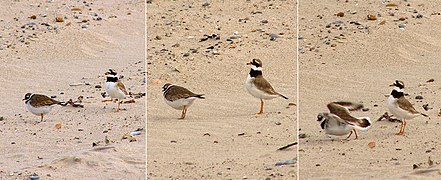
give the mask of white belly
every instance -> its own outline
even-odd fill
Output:
[[[396,100],[392,95],[388,97],[387,104],[389,110],[391,114],[395,116],[399,119],[403,119],[403,118],[407,120],[407,119],[411,119],[417,116],[419,116],[419,114],[413,114],[404,110],[400,108],[399,107],[397,103],[396,104]]]
[[[125,96],[124,92],[120,90],[116,84],[117,83],[111,82],[106,82],[106,90],[107,94],[112,98],[110,99],[116,99],[121,100],[125,98]]]
[[[253,96],[260,99],[264,99],[266,100],[275,98],[279,96],[280,95],[272,95],[268,94],[263,91],[262,91],[256,87],[253,83],[253,79],[249,74],[245,83],[245,86],[248,92]]]
[[[329,120],[325,127],[325,133],[330,135],[341,136],[349,134],[353,129],[353,127],[348,125],[348,124],[343,123],[339,122],[337,122],[334,120]]]
[[[184,99],[180,99],[173,101],[168,101],[168,100],[164,98],[164,99],[167,104],[175,109],[180,110],[182,110],[184,107],[185,106],[188,108],[189,107],[193,104],[194,100],[198,98],[195,97],[189,97],[191,98]]]
[[[39,115],[44,114],[42,115],[48,114],[51,110],[53,106],[48,106],[34,107],[30,105],[30,102],[29,102],[25,104],[27,105],[26,106],[27,110],[36,115]]]

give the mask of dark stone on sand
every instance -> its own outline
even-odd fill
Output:
[[[414,98],[416,99],[422,99],[424,98],[420,95],[419,95]]]

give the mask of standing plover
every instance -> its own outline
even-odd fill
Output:
[[[175,109],[180,110],[182,110],[181,118],[179,119],[184,119],[186,115],[187,109],[193,104],[194,100],[198,98],[200,99],[204,99],[206,98],[202,96],[205,94],[196,94],[183,87],[175,85],[169,84],[171,83],[166,83],[163,87],[163,93],[164,99],[167,104]]]
[[[262,72],[262,64],[261,60],[257,59],[253,59],[251,62],[247,63],[247,65],[251,65],[251,69],[247,77],[247,79],[245,83],[245,86],[249,93],[255,97],[260,99],[261,101],[260,111],[256,114],[262,114],[263,112],[263,108],[264,104],[263,99],[267,100],[272,99],[278,97],[282,97],[286,99],[288,99],[287,97],[281,94],[276,92],[268,81],[263,77]]]
[[[362,109],[364,105],[355,103],[340,101],[342,102],[333,102],[328,104],[327,106],[330,112],[331,113],[319,113],[317,117],[321,127],[325,132],[327,134],[341,136],[348,134],[350,135],[346,139],[350,138],[350,137],[354,131],[356,138],[358,140],[358,135],[356,129],[363,130],[367,130],[371,125],[371,121],[369,117],[365,117],[357,118],[351,116],[349,111],[353,111]]]
[[[427,117],[427,115],[422,113],[418,112],[413,106],[404,96],[404,84],[401,80],[396,80],[394,83],[389,85],[390,86],[394,87],[387,101],[387,105],[390,112],[399,119],[402,119],[402,121],[399,133],[396,134],[399,135],[404,135],[404,131],[406,126],[406,120],[412,119],[418,116],[422,115]]]
[[[49,97],[45,95],[39,94],[27,93],[24,98],[23,101],[25,101],[26,107],[31,113],[41,116],[41,121],[43,121],[44,115],[49,113],[55,104],[56,105],[62,105],[62,102],[60,102]]]
[[[123,83],[118,79],[117,72],[114,70],[110,68],[108,72],[105,73],[106,77],[105,89],[107,94],[110,96],[111,100],[104,100],[101,102],[105,102],[117,100],[118,102],[117,108],[116,111],[117,112],[119,111],[120,105],[123,100],[128,94]]]

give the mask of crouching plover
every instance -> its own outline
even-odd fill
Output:
[[[62,105],[62,102],[53,99],[45,95],[39,94],[27,93],[24,98],[23,101],[25,101],[26,107],[31,113],[41,116],[41,121],[43,121],[44,115],[49,113],[52,109],[54,105]]]
[[[182,113],[180,119],[184,119],[186,115],[187,110],[193,103],[195,99],[204,99],[206,98],[202,96],[205,94],[196,94],[183,87],[175,85],[169,84],[171,83],[166,83],[163,87],[163,93],[164,99],[167,104],[175,109],[180,110],[182,110]]]
[[[356,129],[363,130],[367,130],[371,125],[371,121],[369,117],[365,117],[357,118],[351,116],[349,111],[353,111],[362,109],[364,105],[355,103],[340,101],[342,102],[333,102],[328,104],[327,106],[331,113],[319,113],[317,117],[321,127],[325,132],[327,134],[341,136],[349,134],[349,136],[345,139],[348,139],[354,131],[356,138],[354,139],[358,139],[358,135]]]

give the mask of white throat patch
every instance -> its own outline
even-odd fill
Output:
[[[262,67],[256,67],[255,65],[251,65],[251,69],[255,70],[256,71],[262,71]]]

